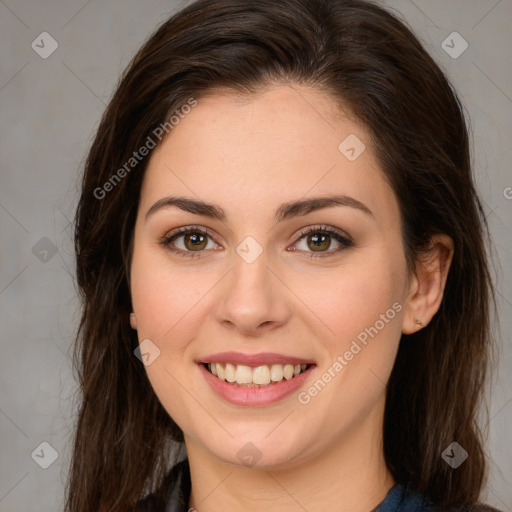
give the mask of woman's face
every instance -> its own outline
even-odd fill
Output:
[[[259,466],[285,467],[317,456],[353,438],[357,432],[378,433],[381,429],[386,387],[401,336],[403,313],[409,288],[397,200],[382,175],[365,130],[352,118],[344,117],[327,94],[307,87],[277,86],[245,101],[228,93],[216,93],[202,99],[183,117],[152,155],[143,182],[136,225],[131,273],[131,289],[138,336],[148,363],[145,368],[156,395],[190,442],[223,461],[241,464],[251,461]],[[224,370],[226,363],[247,363],[234,372],[238,381],[278,379],[286,363],[311,365],[302,375],[257,388],[222,381],[208,372],[202,363],[212,361],[217,354]],[[170,196],[215,206],[211,208],[170,204]],[[176,230],[193,226],[193,233],[176,234]],[[243,360],[243,355],[261,355],[261,360]]]

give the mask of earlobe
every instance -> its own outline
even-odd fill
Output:
[[[404,310],[402,329],[403,334],[411,334],[418,331],[428,324],[439,309],[443,296],[450,266],[453,258],[454,246],[452,238],[444,234],[432,236],[430,250],[425,254],[421,255],[417,263],[415,276],[411,281],[409,293]]]
[[[132,328],[136,330],[137,326],[135,314],[133,312],[131,313],[130,314],[130,324]]]

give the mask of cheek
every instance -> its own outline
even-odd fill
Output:
[[[192,406],[196,403],[191,401],[188,393],[181,392],[181,386],[190,370],[181,364],[201,322],[198,317],[201,313],[201,298],[206,291],[197,284],[198,276],[172,267],[160,254],[149,248],[140,247],[134,253],[131,270],[131,289],[133,308],[137,318],[137,333],[139,342],[149,338],[160,350],[159,356],[149,365],[145,366],[147,376],[156,395],[166,410],[176,423],[189,429],[188,420],[195,415]]]
[[[385,315],[395,302],[399,302],[402,298],[401,291],[401,278],[398,272],[386,265],[378,265],[374,259],[370,264],[347,265],[321,273],[295,278],[294,290],[317,320],[319,327],[328,337],[338,340],[349,340],[368,327],[373,326],[380,318],[381,313]],[[396,320],[395,309],[388,314]]]
[[[322,362],[323,370],[335,376],[329,389],[317,403],[317,408],[329,403],[337,422],[349,410],[365,415],[383,392],[393,366],[401,334],[402,286],[403,276],[398,265],[389,265],[384,258],[372,258],[368,263],[360,259],[357,265],[348,265],[323,275],[317,275],[315,279],[301,280],[301,289],[297,295],[308,298],[306,303],[314,313],[311,317],[320,329],[316,334],[326,349],[325,358]],[[325,375],[326,382],[331,376]]]
[[[327,351],[327,358],[323,362],[323,376],[319,375],[320,380],[327,383],[325,392],[320,392],[316,405],[320,410],[330,408],[317,415],[325,422],[332,423],[332,428],[337,428],[338,422],[355,421],[364,417],[381,397],[392,369],[401,335],[402,300],[400,275],[387,265],[377,265],[374,260],[372,265],[363,265],[359,268],[351,267],[351,271],[335,273],[316,282],[319,287],[309,287],[312,308],[322,321],[323,331],[328,334],[321,339]],[[353,416],[347,416],[347,411],[352,411]]]
[[[152,250],[142,248],[134,254],[131,270],[131,288],[132,300],[137,319],[137,326],[140,337],[154,338],[155,342],[164,341],[165,337],[187,324],[187,319],[204,294],[206,285],[197,282],[197,275],[182,268],[172,267],[166,259]]]

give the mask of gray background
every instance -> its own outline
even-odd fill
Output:
[[[61,509],[69,457],[75,384],[71,370],[70,349],[79,318],[79,306],[73,280],[72,218],[78,195],[78,176],[100,117],[120,75],[130,58],[155,27],[187,2],[156,0],[76,0],[70,1],[0,0],[0,177],[0,345],[2,356],[0,360],[0,512],[53,511]],[[493,462],[488,486],[481,498],[503,511],[512,512],[512,442],[509,429],[512,425],[512,353],[509,334],[511,328],[512,198],[511,148],[512,118],[512,82],[510,56],[512,45],[512,4],[510,0],[394,0],[383,3],[398,10],[418,34],[423,43],[453,81],[470,116],[474,143],[474,166],[480,193],[484,202],[495,241],[501,327],[500,332],[499,374],[489,394],[490,414],[488,453]],[[444,40],[455,30],[470,44],[466,52],[454,59],[441,47]],[[56,51],[44,60],[30,45],[43,32],[47,32],[59,43]],[[46,470],[36,463],[50,462],[51,449],[38,446],[47,441],[59,456]]]

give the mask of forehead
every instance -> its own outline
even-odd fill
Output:
[[[262,213],[278,204],[310,195],[346,194],[364,202],[372,211],[386,210],[396,213],[397,207],[394,195],[383,176],[372,150],[371,140],[364,126],[340,108],[339,103],[326,93],[309,87],[283,85],[266,89],[253,96],[242,96],[224,91],[210,94],[197,100],[197,105],[181,118],[160,145],[153,151],[145,176],[142,191],[142,203],[148,208],[165,194],[198,197],[205,201],[223,205],[227,211],[245,212],[248,216]]]

